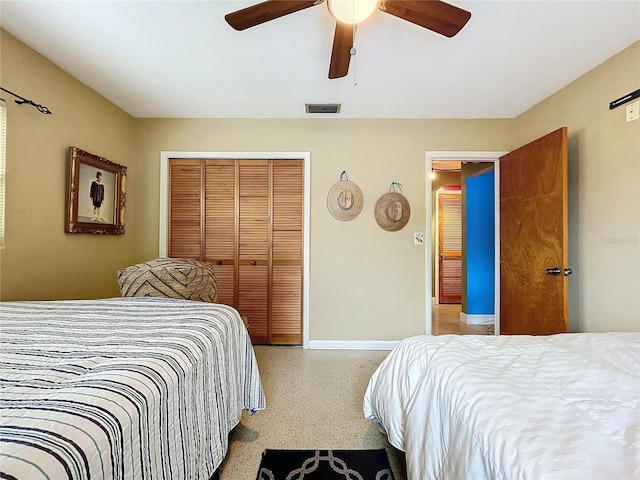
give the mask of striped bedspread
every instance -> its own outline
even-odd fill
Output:
[[[27,480],[101,479],[208,480],[222,461],[228,449],[228,434],[239,422],[243,408],[253,414],[265,408],[265,399],[252,346],[240,316],[233,308],[222,305],[182,300],[138,297],[83,301],[27,302],[0,302],[0,478]]]

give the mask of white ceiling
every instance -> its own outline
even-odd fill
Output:
[[[449,2],[473,13],[470,20],[458,35],[450,39],[380,11],[357,29],[357,52],[346,78],[329,80],[327,76],[335,24],[324,3],[238,33],[225,23],[223,15],[258,2],[249,0],[185,1],[48,1],[0,0],[0,26],[135,117],[222,117],[293,118],[317,116],[347,118],[511,118],[520,114],[640,38],[640,0],[615,1],[453,0]],[[305,114],[305,103],[342,103],[340,114]],[[20,85],[1,85],[29,98],[30,93],[21,91]],[[630,92],[611,92],[611,101]]]

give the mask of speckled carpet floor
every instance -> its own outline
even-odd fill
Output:
[[[263,454],[256,480],[286,480],[293,479],[318,480],[343,480],[347,479],[360,480],[393,480],[393,475],[385,449],[351,450],[275,450],[267,449]]]
[[[254,416],[243,413],[241,421],[233,433],[228,454],[220,469],[220,480],[252,480],[256,478],[263,452],[267,449],[293,449],[304,450],[329,449],[342,450],[385,449],[394,475],[394,480],[407,480],[403,455],[389,444],[385,436],[369,421],[364,419],[362,408],[364,394],[370,377],[389,352],[384,351],[336,350],[306,350],[296,347],[256,346],[255,351],[265,391],[267,406],[266,410]]]

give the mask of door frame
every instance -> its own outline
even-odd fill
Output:
[[[509,151],[426,151],[426,182],[425,224],[426,228],[425,237],[425,284],[426,288],[425,295],[426,305],[425,334],[432,335],[432,274],[434,267],[433,257],[432,253],[434,248],[433,235],[435,223],[432,213],[433,208],[432,203],[433,190],[430,177],[433,161],[454,161],[485,162],[494,163],[495,180],[494,186],[495,208],[494,206],[495,224],[495,287],[494,305],[495,315],[495,335],[499,335],[500,329],[500,279],[499,275],[500,267],[500,224],[499,159]]]
[[[310,152],[201,152],[179,151],[160,151],[160,162],[159,237],[159,257],[166,257],[168,252],[168,208],[169,198],[168,194],[169,180],[169,159],[189,160],[198,159],[222,159],[255,160],[275,159],[282,160],[303,160],[304,166],[303,232],[303,278],[302,301],[302,333],[303,339],[302,348],[309,349],[309,293],[310,235],[310,184],[311,156]]]

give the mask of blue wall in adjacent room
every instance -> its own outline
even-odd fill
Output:
[[[495,176],[493,170],[482,175],[466,178],[466,206],[467,290],[467,314],[476,315],[482,314],[487,315],[495,313],[494,303],[495,297],[495,210],[494,187]]]

